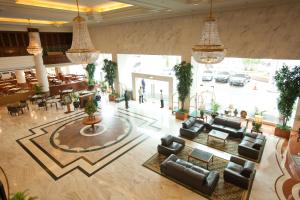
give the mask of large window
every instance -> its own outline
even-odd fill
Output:
[[[134,72],[153,75],[165,75],[169,76],[175,74],[172,70],[173,66],[181,62],[181,57],[179,56],[152,55],[145,55],[123,54],[118,54],[118,68],[120,76],[119,77],[121,87],[124,87],[130,90],[132,90],[132,72]]]
[[[235,58],[225,58],[223,62],[213,65],[207,65],[199,64],[192,60],[192,63],[194,67],[194,80],[192,89],[193,93],[201,94],[205,100],[206,109],[210,109],[210,102],[212,98],[215,98],[217,103],[221,105],[220,113],[223,113],[227,108],[232,107],[237,108],[238,111],[244,110],[248,112],[250,116],[254,113],[257,108],[260,111],[264,111],[264,119],[276,123],[278,122],[279,114],[277,108],[277,99],[279,94],[278,92],[273,78],[276,71],[285,64],[291,67],[293,67],[298,64],[299,65],[300,61],[292,60],[259,59]]]

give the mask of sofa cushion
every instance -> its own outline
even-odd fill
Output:
[[[265,136],[263,135],[257,135],[256,139],[265,140]]]
[[[242,166],[232,162],[229,162],[227,166],[227,168],[238,173],[241,173],[243,169],[243,167]]]
[[[192,185],[197,185],[195,184],[203,185],[203,183],[205,183],[207,176],[205,174],[199,173],[190,168],[186,168],[184,171],[185,174],[187,179],[192,182]]]
[[[174,174],[174,175],[182,173],[180,174],[183,174],[184,173],[185,167],[181,165],[176,163],[177,162],[172,161],[168,161],[166,165],[167,170],[170,174]]]
[[[161,138],[161,143],[163,146],[167,146],[171,145],[171,144],[173,141],[173,136],[169,135],[168,136]]]
[[[194,124],[195,122],[195,118],[189,118],[189,119],[182,123],[182,127],[186,129],[187,129],[191,128]]]
[[[176,163],[183,166],[187,168],[189,168],[193,167],[193,164],[189,162],[179,159],[178,160],[177,158]]]
[[[227,120],[225,126],[226,126],[236,129],[240,129],[241,127],[241,123],[239,122]]]
[[[244,146],[250,148],[252,148],[254,143],[252,142],[250,142],[246,140],[242,140],[242,142],[238,145],[240,146]]]
[[[174,143],[170,143],[172,144],[168,146],[168,148],[173,149],[176,151],[177,150],[181,149],[183,145],[179,143],[175,142],[172,142]]]
[[[193,126],[200,128],[201,128],[205,125],[197,122],[195,122]]]
[[[257,150],[261,150],[259,149],[263,146],[263,142],[265,142],[259,139],[256,139],[252,147]]]
[[[212,124],[212,127],[216,129],[224,129],[224,126],[219,124]]]
[[[253,142],[254,143],[256,139],[248,136],[244,136],[243,139],[244,140],[251,142]]]
[[[195,165],[194,165],[190,168],[193,170],[197,172],[206,175],[204,176],[208,176],[209,172],[209,171],[203,168],[199,167]]]
[[[222,126],[226,125],[226,119],[220,117],[216,117],[213,122],[215,124],[224,125]]]

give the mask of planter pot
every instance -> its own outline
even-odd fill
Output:
[[[212,113],[211,115],[213,119],[217,117],[215,116],[218,116],[218,113]]]
[[[274,135],[279,137],[283,137],[284,138],[289,139],[290,135],[290,130],[285,130],[277,127],[276,126]]]
[[[90,91],[94,90],[95,86],[96,85],[88,85],[88,90]]]
[[[77,101],[73,102],[73,104],[74,108],[78,109],[80,106],[80,102],[78,101]]]
[[[115,101],[116,100],[116,96],[114,95],[109,95],[109,101]]]
[[[178,112],[176,112],[176,119],[182,120],[186,120],[188,117],[188,113]]]

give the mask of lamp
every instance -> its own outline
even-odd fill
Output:
[[[263,118],[261,115],[256,115],[255,114],[254,119],[255,124],[262,124]]]
[[[221,62],[224,58],[226,54],[226,50],[220,39],[218,30],[217,25],[217,21],[212,15],[212,0],[211,0],[209,17],[204,21],[204,26],[199,44],[193,46],[192,50],[192,54],[194,58],[198,63],[207,64],[215,64]]]
[[[37,55],[41,53],[42,53],[43,50],[41,46],[39,33],[37,29],[29,28],[28,27],[29,42],[29,46],[27,48],[27,52],[30,54]],[[30,23],[30,20],[29,21]]]
[[[72,63],[79,64],[90,64],[94,62],[95,62],[98,57],[99,53],[98,52],[94,47],[91,41],[90,36],[88,30],[87,24],[85,19],[79,15],[79,7],[78,0],[76,0],[77,6],[78,16],[73,19],[73,32],[72,43],[71,47],[66,53],[67,57],[69,58]]]

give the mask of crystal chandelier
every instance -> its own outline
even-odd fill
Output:
[[[217,26],[217,21],[212,15],[212,0],[211,0],[210,7],[210,12],[209,16],[204,22],[204,26],[200,42],[199,44],[193,46],[192,51],[193,56],[195,60],[199,63],[206,64],[215,64],[221,62],[224,58],[226,54],[226,50],[220,39],[220,38]]]
[[[42,53],[43,49],[42,50],[40,41],[39,32],[37,31],[33,31],[33,29],[28,29],[29,41],[29,46],[27,48],[27,52],[30,54],[37,55],[41,53]]]
[[[90,36],[88,30],[87,24],[85,19],[79,15],[79,7],[78,0],[76,0],[78,13],[78,16],[73,19],[73,32],[72,43],[71,47],[66,53],[67,56],[72,63],[79,64],[90,64],[95,62],[98,57],[99,53],[94,47],[91,41]]]

